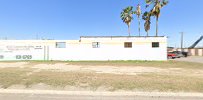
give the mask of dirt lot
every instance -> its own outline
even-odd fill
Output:
[[[0,62],[0,88],[19,89],[31,89],[56,90],[87,91],[134,91],[143,91],[180,92],[203,92],[203,64],[199,63],[185,62],[176,61],[160,62],[153,62],[131,61],[122,61],[100,62],[64,62],[33,62]]]

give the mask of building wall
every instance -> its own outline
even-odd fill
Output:
[[[188,52],[189,55],[192,56],[203,56],[203,49],[202,48],[198,48],[190,49],[184,48],[183,51]],[[181,51],[181,49],[175,49],[172,51]]]
[[[203,49],[198,49],[198,56],[203,56]]]
[[[167,38],[165,37],[81,37],[81,39],[79,40],[29,40],[25,41],[21,40],[6,40],[0,41],[0,55],[4,55],[4,59],[0,59],[1,60],[72,60],[76,61],[83,60],[167,60]],[[65,42],[66,44],[66,48],[56,48],[56,42]],[[132,42],[132,48],[124,48],[124,42]],[[100,48],[93,48],[92,46],[92,42],[100,42]],[[159,42],[160,46],[159,48],[152,48],[152,42]],[[31,54],[32,58],[30,59],[23,59],[27,57],[23,57],[25,56],[30,56]],[[15,58],[20,58],[15,56],[20,55],[22,55],[21,59],[17,59]],[[9,46],[15,48],[15,49],[9,48],[9,50],[7,50]],[[14,50],[17,48],[19,48],[22,50]],[[26,46],[24,47],[21,46]]]
[[[45,52],[44,50],[44,46],[40,43],[43,41],[30,41],[14,40],[3,40],[1,41],[0,42],[0,60],[29,60],[44,60],[44,55],[45,57],[44,52]]]

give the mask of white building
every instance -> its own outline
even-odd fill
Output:
[[[86,61],[92,60],[96,61],[97,60],[151,60],[149,61],[154,60],[163,61],[167,60],[167,37],[132,37],[112,36],[83,36],[78,40],[0,40],[0,61],[23,60],[62,60],[73,61],[88,60]]]

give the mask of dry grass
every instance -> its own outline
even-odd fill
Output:
[[[2,88],[7,88],[12,85],[19,84],[25,85],[28,87],[34,84],[41,83],[46,83],[44,84],[50,85],[54,87],[64,87],[68,85],[77,87],[86,88],[91,88],[91,90],[97,90],[97,88],[102,87],[107,87],[109,91],[122,90],[128,90],[147,91],[151,91],[176,92],[180,91],[189,92],[203,92],[203,77],[184,76],[182,75],[172,75],[150,74],[142,74],[134,76],[129,75],[125,75],[103,74],[87,73],[73,72],[53,72],[45,71],[34,73],[28,77],[27,73],[31,71],[29,70],[31,69],[8,68],[10,69],[1,69],[0,72],[0,84],[4,87]]]
[[[0,85],[2,85],[2,88],[7,88],[12,85],[16,84],[20,84],[24,81],[23,80],[27,78],[26,72],[27,73],[32,71],[29,69],[14,68],[2,68],[4,69],[0,69]]]
[[[192,71],[186,75],[186,73],[178,74],[174,74],[166,73],[168,74],[154,73],[149,73],[134,75],[125,75],[105,74],[101,74],[86,72],[57,72],[49,71],[45,70],[40,72],[33,72],[34,69],[29,68],[0,68],[0,84],[3,88],[7,88],[13,85],[19,84],[24,85],[28,87],[32,86],[33,84],[42,83],[55,87],[64,87],[68,85],[83,88],[91,88],[91,90],[96,90],[100,87],[106,87],[109,91],[122,90],[129,90],[146,91],[179,92],[203,92],[203,74],[192,75]],[[203,70],[203,64],[198,63],[182,62],[173,61],[163,62],[153,62],[131,61],[115,61],[107,62],[109,61],[99,62],[92,62],[88,61],[82,62],[40,62],[32,61],[27,65],[32,66],[36,64],[48,64],[65,63],[73,65],[89,66],[89,65],[97,67],[102,65],[113,66],[129,66],[133,67],[140,66],[148,67],[169,68],[183,68],[189,71],[192,70]],[[33,74],[27,74],[31,72]]]
[[[168,75],[149,74],[132,76],[128,75],[122,75],[104,74],[84,73],[77,73],[73,72],[67,73],[47,72],[42,72],[34,74],[27,80],[25,81],[30,82],[29,84],[39,83],[43,83],[54,86],[59,86],[64,87],[67,85],[86,88],[89,87],[93,90],[95,90],[100,87],[103,86],[107,87],[110,91],[119,90],[135,90],[133,89],[140,91],[171,91],[176,92],[180,91],[195,92],[203,92],[203,78],[178,76]]]

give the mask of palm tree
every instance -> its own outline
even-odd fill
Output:
[[[156,36],[158,36],[158,23],[161,11],[161,7],[162,8],[166,5],[168,4],[168,0],[145,0],[147,4],[146,8],[147,7],[150,7],[148,6],[153,5],[153,7],[150,12],[151,12],[151,15],[156,17]]]
[[[151,13],[149,12],[145,12],[142,17],[143,20],[145,20],[144,26],[146,33],[147,31],[147,36],[149,36],[148,30],[149,32],[150,29],[151,20],[150,22],[151,19]]]
[[[130,28],[131,22],[133,19],[133,15],[132,17],[133,13],[133,8],[134,7],[130,6],[128,7],[122,10],[124,11],[121,12],[121,16],[120,16],[124,23],[126,23],[128,27],[128,32],[130,37]]]
[[[140,21],[141,9],[140,4],[138,4],[136,9],[135,13],[137,16],[139,24],[138,22],[138,24],[139,36],[141,36],[140,29]]]

